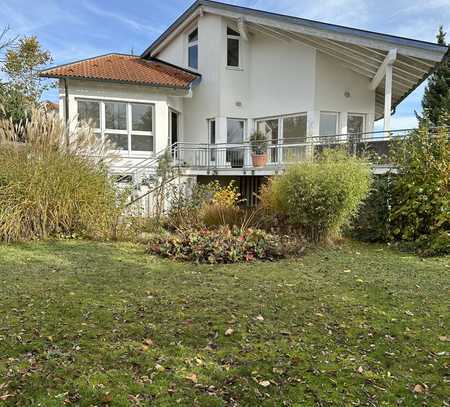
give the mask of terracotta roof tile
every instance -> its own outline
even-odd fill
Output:
[[[59,78],[69,78],[90,79],[125,82],[155,86],[181,88],[188,88],[191,82],[200,76],[183,69],[154,59],[148,60],[137,56],[118,54],[109,54],[106,55],[55,67],[42,71],[40,75],[44,77]]]

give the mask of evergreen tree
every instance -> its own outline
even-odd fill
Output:
[[[435,71],[430,77],[426,88],[424,94],[422,102],[422,117],[418,117],[420,122],[422,125],[424,121],[427,118],[432,126],[436,126],[441,125],[450,126],[450,64],[447,57],[443,62],[439,65]],[[443,26],[440,26],[437,36],[437,42],[441,45],[447,46],[446,39],[446,34],[443,29]]]

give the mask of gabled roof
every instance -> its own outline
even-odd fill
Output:
[[[138,56],[113,53],[54,67],[43,71],[39,74],[44,77],[55,78],[68,78],[118,82],[158,87],[188,89],[192,82],[199,78],[199,74],[184,69],[156,59],[144,59]]]
[[[448,47],[433,43],[326,23],[227,4],[209,0],[197,0],[157,39],[141,55],[145,58],[157,56],[161,50],[192,23],[195,19],[204,14],[215,14],[233,20],[250,33],[261,34],[287,42],[296,42],[312,47],[325,54],[332,57],[341,65],[365,77],[375,91],[377,120],[384,115],[384,79],[380,81],[380,72],[392,54],[396,56],[393,66],[392,95],[392,107],[394,108],[427,78],[443,58],[448,58]]]
[[[442,46],[434,43],[387,34],[343,26],[276,13],[209,0],[197,0],[158,38],[143,52],[142,57],[148,57],[163,42],[169,37],[172,32],[182,24],[187,19],[198,10],[202,9],[208,12],[208,8],[214,8],[218,10],[227,11],[249,16],[267,18],[277,22],[293,24],[313,29],[326,31],[331,33],[349,35],[368,40],[382,40],[398,46],[410,46],[429,51],[442,51]]]

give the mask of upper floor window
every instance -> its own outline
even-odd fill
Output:
[[[196,28],[188,34],[188,66],[196,70],[198,69],[198,28]]]
[[[240,67],[240,33],[234,30],[227,26],[227,67]]]

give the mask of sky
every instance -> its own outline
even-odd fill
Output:
[[[65,63],[111,52],[131,53],[139,54],[155,39],[186,9],[192,4],[193,0],[44,0],[2,0],[0,8],[0,28],[10,26],[10,35],[36,35],[45,48],[49,50],[53,56],[53,65]],[[251,0],[226,0],[228,3],[363,29],[434,42],[439,25],[444,25],[444,30],[450,31],[450,0]],[[414,110],[421,111],[420,104],[425,85],[422,85],[400,104],[392,120],[392,128],[410,128],[416,125]],[[55,89],[44,96],[51,100],[57,101],[57,93]],[[377,122],[377,129],[383,123]]]

